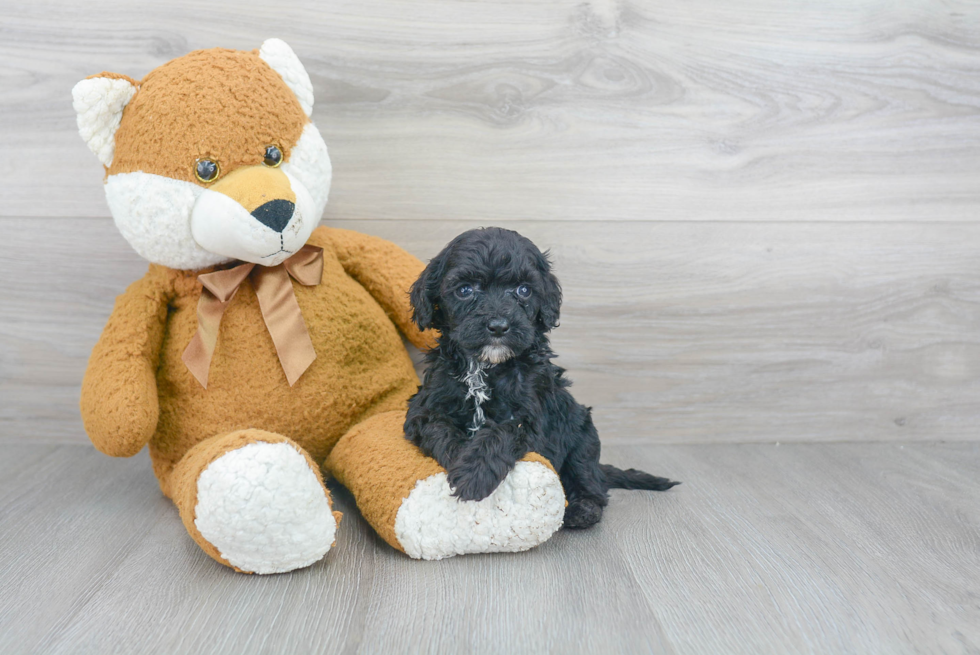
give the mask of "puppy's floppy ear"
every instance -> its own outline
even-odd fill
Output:
[[[445,272],[448,249],[441,252],[430,261],[420,276],[413,284],[410,290],[410,301],[413,307],[412,321],[422,330],[441,327],[441,310],[438,306],[441,282]]]
[[[538,320],[545,331],[558,327],[562,300],[562,293],[560,285],[556,277],[551,271],[550,252],[538,254],[537,265],[542,278],[543,293],[542,303],[539,311]]]

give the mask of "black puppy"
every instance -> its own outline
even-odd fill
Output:
[[[404,428],[406,437],[446,468],[450,485],[460,500],[481,500],[492,492],[526,453],[534,451],[547,458],[559,473],[568,502],[564,518],[565,527],[582,528],[597,524],[608,501],[608,488],[666,490],[678,483],[632,469],[625,471],[599,463],[600,443],[589,409],[577,403],[567,389],[571,383],[564,376],[564,370],[550,362],[554,356],[546,334],[558,324],[562,292],[546,257],[531,241],[513,231],[487,227],[462,233],[431,261],[411,288],[413,319],[421,329],[434,328],[441,331],[438,346],[426,355],[428,367],[418,393],[411,399]]]

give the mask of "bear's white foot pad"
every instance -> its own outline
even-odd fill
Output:
[[[199,476],[195,524],[201,535],[217,548],[223,558],[240,570],[263,574],[284,572],[308,566],[322,558],[329,550],[334,540],[337,525],[328,500],[320,483],[304,456],[288,443],[255,442],[230,452],[213,461]]]
[[[493,493],[482,501],[459,501],[451,495],[446,473],[442,472],[419,481],[399,508],[395,523],[396,538],[409,556],[418,559],[436,560],[461,554],[525,551],[542,543],[561,527],[565,508],[565,498],[560,480],[553,470],[541,463],[523,461],[518,463]]]

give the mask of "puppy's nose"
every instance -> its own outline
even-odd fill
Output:
[[[289,222],[293,215],[295,207],[294,203],[288,200],[282,199],[277,199],[266,202],[250,213],[255,218],[261,223],[269,227],[276,232],[281,233]]]
[[[498,317],[490,320],[488,324],[488,331],[494,336],[503,336],[509,329],[509,322],[506,318]]]

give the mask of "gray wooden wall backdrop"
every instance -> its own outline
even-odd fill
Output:
[[[85,440],[76,412],[79,380],[115,296],[146,267],[114,230],[101,191],[101,168],[76,133],[69,92],[76,80],[107,69],[138,77],[191,49],[219,46],[252,49],[272,35],[288,41],[306,65],[317,91],[314,117],[331,149],[336,175],[325,222],[390,238],[425,259],[455,234],[471,226],[504,223],[552,249],[568,297],[555,345],[608,442],[806,441],[976,439],[980,403],[980,2],[919,0],[553,1],[187,1],[150,5],[116,0],[88,3],[1,0],[0,22],[0,439],[79,443]]]

